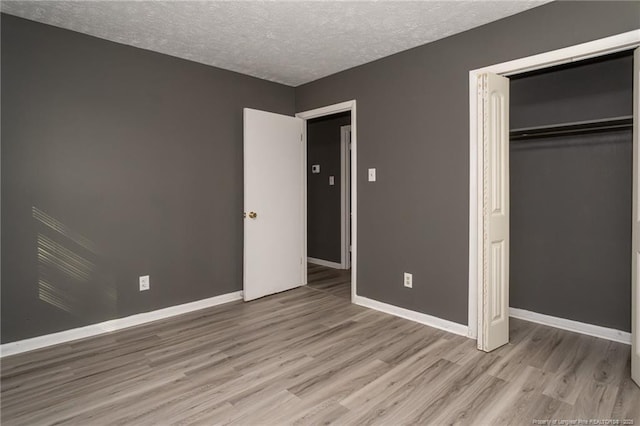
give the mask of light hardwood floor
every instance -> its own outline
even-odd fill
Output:
[[[122,424],[236,424],[240,425],[317,424],[331,423],[349,425],[374,424],[392,425],[409,424],[532,424],[535,419],[630,419],[640,424],[640,390],[629,379],[629,346],[512,319],[511,343],[489,354],[477,351],[472,340],[351,304],[344,296],[349,285],[336,272],[314,268],[315,284],[247,303],[236,302],[93,338],[2,359],[1,386],[2,425],[72,424],[81,425]]]
[[[351,300],[351,270],[339,270],[313,264],[308,264],[308,286],[314,289],[327,292],[335,296]]]

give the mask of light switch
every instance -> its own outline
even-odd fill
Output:
[[[375,182],[376,180],[376,169],[374,168],[369,168],[368,171],[368,181],[371,182]]]
[[[151,289],[150,288],[150,279],[149,275],[145,275],[147,276],[140,276],[139,279],[139,291],[143,291]]]
[[[335,185],[335,177],[333,176],[329,176],[329,185],[331,186]]]
[[[320,165],[318,164],[314,165],[312,165],[312,173],[315,174],[319,174],[320,172]]]

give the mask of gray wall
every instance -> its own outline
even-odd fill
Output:
[[[556,138],[514,145],[511,151],[511,213],[510,306],[531,311],[622,330],[630,331],[631,255],[631,183],[632,167],[631,130],[588,135]]]
[[[254,78],[4,15],[1,22],[2,88],[2,257],[1,286],[3,343],[232,292],[242,289],[242,107],[249,107],[289,114],[294,112],[294,89]],[[138,275],[151,275],[151,291],[138,292]]]
[[[340,263],[341,259],[341,172],[340,168],[341,162],[340,144],[341,140],[340,126],[350,125],[350,112],[309,120],[307,124],[307,250],[309,257]],[[320,164],[320,174],[313,174],[310,167],[315,164]],[[334,186],[329,186],[329,176],[335,176],[335,182]]]
[[[630,331],[631,234],[632,130],[514,141],[511,145],[511,199],[510,306],[540,313],[623,330]],[[526,127],[632,115],[633,73],[633,56],[627,54],[595,62],[589,61],[511,80],[511,127]]]
[[[358,166],[358,293],[364,296],[467,325],[468,294],[469,210],[469,119],[468,76],[469,70],[584,42],[631,30],[640,27],[640,2],[554,2],[514,16],[340,73],[296,88],[296,111],[303,111],[351,99],[357,99]],[[413,289],[403,288],[402,271],[413,272]],[[378,182],[366,182],[366,169],[370,167],[377,167]]]
[[[633,56],[631,51],[618,53],[594,60],[589,60],[513,77],[510,80],[510,128],[513,129],[575,122],[632,115],[633,102]]]

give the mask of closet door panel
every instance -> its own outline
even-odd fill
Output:
[[[480,317],[481,330],[478,340],[478,348],[484,351],[491,351],[509,342],[509,201],[509,79],[497,75],[488,73],[479,77],[479,89],[481,93],[479,109],[482,113],[482,124],[480,129],[483,143],[483,267],[483,278],[482,305]]]

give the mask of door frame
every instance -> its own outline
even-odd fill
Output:
[[[351,125],[345,125],[340,127],[340,132],[341,136],[340,143],[340,164],[341,178],[340,182],[341,200],[341,269],[350,269],[351,265],[350,252],[350,239],[348,233],[351,213],[350,208],[350,195],[351,189],[350,164],[349,157],[350,147]]]
[[[307,259],[307,182],[306,178],[307,162],[307,120],[343,112],[351,111],[351,160],[350,164],[351,196],[351,294],[351,301],[353,304],[357,293],[356,291],[357,287],[357,137],[356,114],[356,100],[351,100],[323,107],[297,113],[295,116],[303,120],[303,133],[302,137],[303,145],[303,165],[305,172],[303,186],[304,190],[303,205],[304,220],[303,221],[304,226],[303,237],[304,241],[303,248],[303,259]],[[304,268],[304,285],[308,284],[308,276],[306,264]]]
[[[488,72],[504,76],[508,76],[601,56],[625,50],[630,50],[640,45],[640,30],[633,30],[628,32],[560,49],[501,63],[469,71],[469,129],[470,133],[469,192],[470,196],[469,209],[469,279],[468,336],[482,342],[482,303],[483,269],[484,261],[482,248],[484,243],[483,226],[483,184],[482,173],[483,167],[482,148],[482,141],[478,140],[478,125],[483,121],[478,116],[477,104],[478,100],[477,80],[480,75]]]

